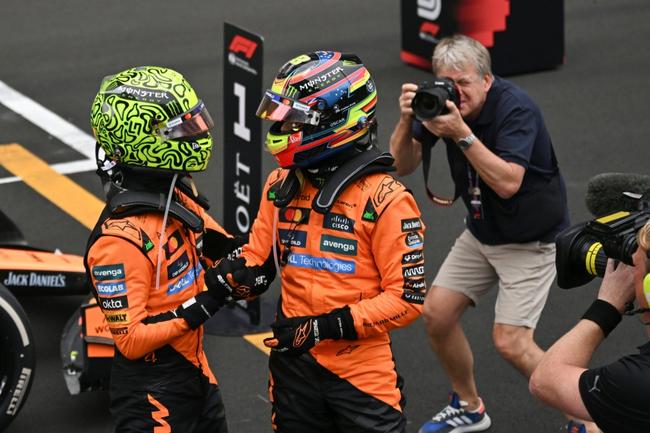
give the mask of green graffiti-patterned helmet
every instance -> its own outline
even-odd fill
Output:
[[[176,172],[195,172],[205,170],[212,152],[212,137],[209,131],[213,122],[205,106],[189,83],[176,71],[166,68],[154,66],[140,66],[104,78],[91,107],[91,123],[96,140],[108,159],[119,165],[160,169]]]

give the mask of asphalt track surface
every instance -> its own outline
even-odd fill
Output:
[[[221,165],[222,36],[223,22],[230,22],[265,36],[265,83],[269,83],[281,64],[299,53],[319,49],[357,52],[369,68],[379,87],[379,133],[384,149],[398,113],[397,101],[402,81],[420,82],[429,75],[400,63],[399,1],[379,0],[306,2],[302,1],[152,1],[63,1],[31,2],[3,0],[0,17],[0,80],[89,134],[89,105],[103,76],[131,66],[146,64],[166,65],[182,71],[199,92],[217,121],[217,147],[207,173],[198,176],[199,187],[213,202],[212,213],[219,219],[222,188]],[[583,200],[587,179],[601,172],[648,173],[650,124],[649,83],[650,2],[646,0],[570,0],[565,5],[566,64],[556,69],[510,78],[525,89],[542,107],[567,184],[572,222],[590,219]],[[37,350],[36,378],[27,402],[7,433],[56,432],[111,433],[112,429],[106,392],[68,395],[61,373],[58,344],[62,327],[80,302],[78,297],[20,299],[32,320]],[[490,341],[494,294],[464,316],[463,324],[474,350],[477,382],[493,421],[492,433],[557,432],[563,421],[561,415],[531,398],[526,381],[499,357]],[[271,432],[267,388],[267,356],[241,338],[208,336],[206,342],[208,356],[221,384],[232,433]],[[449,385],[426,340],[421,321],[392,334],[397,367],[405,379],[410,433],[445,404]],[[82,255],[89,230],[21,182],[0,184],[0,208],[19,224],[30,244]],[[415,192],[428,227],[426,243],[427,275],[430,280],[462,227],[463,207],[457,203],[452,209],[435,208],[427,203],[419,172],[402,180]],[[80,154],[4,106],[0,104],[0,144],[18,143],[51,165],[82,159]],[[554,286],[535,335],[540,345],[545,348],[572,326],[593,298],[597,286],[596,282],[567,292]],[[644,334],[634,319],[626,319],[596,354],[593,364],[606,362],[644,342]],[[452,191],[442,148],[434,150],[432,184],[438,192]],[[102,193],[93,172],[70,174],[69,178],[100,198]],[[267,154],[263,158],[265,173],[275,166]],[[0,180],[10,174],[0,166]]]

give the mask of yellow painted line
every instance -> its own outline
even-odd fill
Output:
[[[266,333],[261,333],[244,335],[243,338],[263,352],[267,355],[270,355],[270,349],[266,347],[263,343],[263,339],[272,337],[274,333],[270,332],[264,332]]]
[[[89,229],[93,228],[105,204],[95,196],[68,178],[58,173],[45,162],[19,144],[12,143],[0,145],[0,164],[14,175],[20,178],[30,187]]]
[[[0,144],[0,165],[17,177],[21,178],[26,184],[89,229],[94,227],[101,212],[105,206],[104,202],[70,179],[54,170],[45,162],[19,144],[11,143],[9,144]],[[272,336],[271,332],[264,333],[244,335],[244,339],[266,354],[270,355],[270,350],[262,343],[263,339]]]

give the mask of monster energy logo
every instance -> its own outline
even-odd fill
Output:
[[[107,93],[120,94],[125,96],[129,96],[136,100],[144,102],[166,103],[171,101],[172,99],[171,95],[167,92],[161,91],[155,91],[124,85],[122,85]]]
[[[293,86],[288,86],[287,90],[286,91],[286,96],[289,98],[293,98],[296,94],[298,91],[298,89]]]
[[[307,88],[320,87],[327,83],[337,75],[341,73],[343,69],[342,67],[338,67],[325,73],[319,75],[313,78],[306,82],[299,84],[299,90],[306,90]]]

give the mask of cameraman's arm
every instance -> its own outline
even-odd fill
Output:
[[[547,351],[531,376],[529,385],[531,393],[549,405],[561,410],[573,416],[588,420],[592,419],[586,408],[580,395],[579,384],[580,377],[585,370],[593,354],[605,337],[602,326],[591,319],[582,319],[576,326],[559,340]],[[625,309],[625,304],[634,297],[633,273],[631,267],[621,264],[614,270],[613,260],[609,259],[607,269],[597,298],[613,307],[620,313]]]
[[[422,159],[421,148],[421,144],[412,137],[411,126],[413,116],[413,112],[411,108],[411,102],[417,89],[417,85],[410,83],[406,83],[402,85],[402,92],[399,99],[400,111],[400,119],[395,127],[390,139],[390,151],[395,159],[395,164],[398,175],[404,175],[412,173],[417,167]]]
[[[464,153],[471,165],[477,172],[482,180],[497,194],[502,198],[507,199],[517,193],[522,183],[525,172],[525,168],[517,163],[506,161],[490,150],[477,138]],[[424,126],[435,135],[452,139],[455,143],[473,132],[465,122],[455,104],[449,100],[445,103],[450,113],[441,115],[423,122]]]

